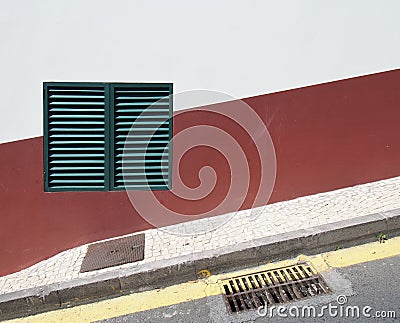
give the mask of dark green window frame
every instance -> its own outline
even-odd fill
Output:
[[[43,89],[44,165],[44,191],[49,192],[88,191],[149,190],[171,190],[172,180],[171,174],[172,164],[172,140],[173,83],[105,83],[83,82],[43,82]],[[138,114],[142,110],[156,116],[159,110],[162,115],[168,117],[161,125],[154,122],[149,126],[162,131],[159,136],[157,131],[154,136],[147,137],[151,144],[154,137],[160,137],[165,144],[160,148],[153,146],[159,151],[165,148],[167,152],[167,156],[160,157],[160,170],[157,174],[168,175],[162,180],[158,177],[150,179],[153,174],[148,172],[148,167],[154,168],[157,172],[158,159],[148,161],[148,155],[157,155],[146,149],[133,155],[142,154],[146,164],[142,171],[146,179],[143,183],[126,185],[127,183],[120,173],[116,173],[117,166],[116,162],[117,158],[126,158],[125,150],[123,150],[123,157],[119,157],[122,149],[121,140],[117,138],[117,131],[122,131],[126,128],[117,129],[117,121],[128,121],[120,123],[129,125],[129,120],[139,120],[127,110],[123,117],[119,114],[118,105],[122,106],[131,104],[121,103],[121,99],[128,99],[128,102],[139,100],[141,104],[134,113]],[[75,154],[62,154],[65,146],[59,146],[60,141],[62,144],[79,141],[81,132],[76,135],[71,132],[64,131],[66,124],[80,124],[80,130],[88,130],[91,135],[95,129],[100,138],[96,147],[88,149],[99,150],[99,154],[80,154],[78,149]],[[72,155],[85,157],[78,157],[83,159],[89,156],[94,156],[91,161],[83,160],[90,165],[95,162],[105,166],[93,167],[85,167],[77,161],[75,165],[70,159]],[[68,176],[76,175],[83,180],[77,185],[71,184],[66,185],[60,184],[55,186],[54,176],[60,176],[64,184],[68,182]],[[97,173],[88,173],[89,177],[85,179],[83,174],[70,173],[71,169],[91,169],[86,172],[94,172],[94,168],[98,169],[103,168]],[[76,115],[72,114],[67,116],[61,115],[65,110],[72,111],[70,106],[81,108],[77,110],[87,112],[81,112]],[[68,103],[55,101],[59,97],[68,97],[64,100],[85,100],[92,97],[91,102],[78,102],[72,101]],[[60,161],[55,159],[53,152],[56,148],[59,156],[68,156]],[[161,109],[152,110],[154,102],[161,102]],[[117,92],[129,92],[130,98],[118,96]],[[147,93],[153,93],[153,97],[149,97],[149,102],[141,102],[145,99],[139,95],[148,97]],[[81,114],[86,114],[81,117],[86,117],[93,111],[98,111],[89,116],[93,119],[79,119]],[[62,167],[55,167],[49,163],[60,162]],[[55,169],[68,169],[60,173],[56,173]],[[67,121],[58,121],[60,117],[65,117]],[[67,109],[63,108],[60,104],[68,104]],[[118,181],[123,183],[118,185],[116,176],[120,176]],[[73,137],[72,141],[66,140],[68,136]],[[75,148],[67,145],[69,151]],[[79,91],[86,94],[80,97]],[[128,118],[125,120],[117,120],[117,118]],[[139,92],[137,98],[133,92]],[[54,135],[62,139],[53,139]],[[129,142],[135,144],[135,138]],[[61,122],[61,126],[53,125]],[[76,131],[72,125],[70,130]],[[90,176],[98,176],[93,180]],[[65,90],[66,96],[61,95]],[[69,164],[61,163],[66,160]],[[91,97],[90,92],[96,94]],[[162,101],[157,101],[162,96]],[[82,135],[92,139],[88,135]],[[92,182],[98,182],[98,186]],[[149,117],[151,122],[154,118]],[[116,154],[117,148],[120,153]],[[153,185],[151,181],[157,182]],[[87,104],[88,108],[82,105]],[[59,131],[63,130],[60,136]],[[157,166],[147,166],[148,164]],[[87,183],[87,187],[82,183]],[[56,95],[49,94],[54,92]],[[101,126],[104,132],[100,130]],[[157,143],[162,141],[153,141]],[[88,148],[79,148],[83,150]],[[99,178],[103,179],[101,183]],[[139,103],[131,103],[138,105]]]

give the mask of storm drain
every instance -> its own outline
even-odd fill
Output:
[[[145,234],[139,234],[137,235],[111,240],[90,245],[84,258],[81,267],[80,272],[87,272],[124,264],[129,263],[136,262],[144,259]]]
[[[261,306],[279,304],[290,302],[318,295],[330,293],[331,291],[329,287],[321,275],[313,268],[307,264],[296,264],[298,265],[289,266],[242,276],[232,278],[221,281],[220,285],[222,290],[225,304],[229,313],[235,313],[258,308]]]

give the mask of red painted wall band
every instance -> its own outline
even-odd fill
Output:
[[[261,118],[267,127],[274,143],[277,161],[277,177],[270,203],[388,178],[400,175],[400,137],[399,132],[400,110],[400,70],[249,98],[244,100]],[[89,242],[151,228],[150,224],[143,220],[132,206],[125,192],[92,192],[44,193],[43,188],[43,139],[39,137],[0,145],[0,260],[0,275],[5,275],[22,269],[64,250]],[[218,175],[217,185],[206,203],[181,201],[178,207],[189,214],[218,203],[224,195],[232,180],[226,160],[211,149],[201,147],[181,160],[180,170],[183,180],[196,187],[198,180],[195,170],[210,162]],[[239,128],[226,122],[219,127],[225,127],[235,135],[255,161],[250,166],[251,178],[250,189],[241,208],[247,208],[253,205],[258,169],[256,150]],[[195,124],[218,124],[218,120],[203,112],[187,112],[174,119],[175,133]],[[158,192],[157,196],[166,203],[173,198],[170,192]],[[220,107],[229,109],[231,103],[223,103]],[[229,207],[223,211],[229,212]]]

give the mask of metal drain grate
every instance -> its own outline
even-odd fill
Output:
[[[227,308],[230,313],[234,313],[258,308],[261,306],[273,304],[280,304],[298,300],[313,296],[330,293],[331,291],[329,287],[321,275],[313,268],[308,264],[296,264],[298,265],[289,266],[243,276],[235,277],[221,281],[220,285],[223,293],[223,297]]]
[[[143,260],[144,258],[145,235],[142,234],[121,238],[89,245],[87,252],[81,266],[80,272],[87,272],[110,267]]]

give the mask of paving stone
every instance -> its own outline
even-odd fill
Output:
[[[348,220],[375,213],[388,211],[400,208],[400,176],[384,180],[298,198],[293,200],[280,202],[269,205],[210,218],[206,218],[163,228],[144,231],[145,235],[145,259],[140,262],[113,267],[86,273],[80,273],[80,267],[87,250],[88,244],[62,252],[55,256],[18,272],[0,278],[0,295],[32,288],[44,286],[54,283],[61,283],[75,279],[88,278],[118,270],[134,270],[137,266],[145,264],[151,266],[158,262],[185,256],[186,260],[191,255],[216,249],[220,251],[227,247],[244,243],[249,243],[253,240],[277,236],[284,234],[289,236],[292,231],[311,228]],[[261,254],[268,256],[268,250],[256,249],[255,254],[243,253],[242,257],[251,258]],[[400,228],[397,218],[388,217],[386,223]],[[293,243],[302,246],[302,241],[293,240]],[[114,288],[118,289],[117,282],[111,281]],[[329,239],[328,235],[323,235],[318,239]],[[126,282],[127,286],[132,286],[131,282]],[[208,261],[203,265],[211,266]]]

